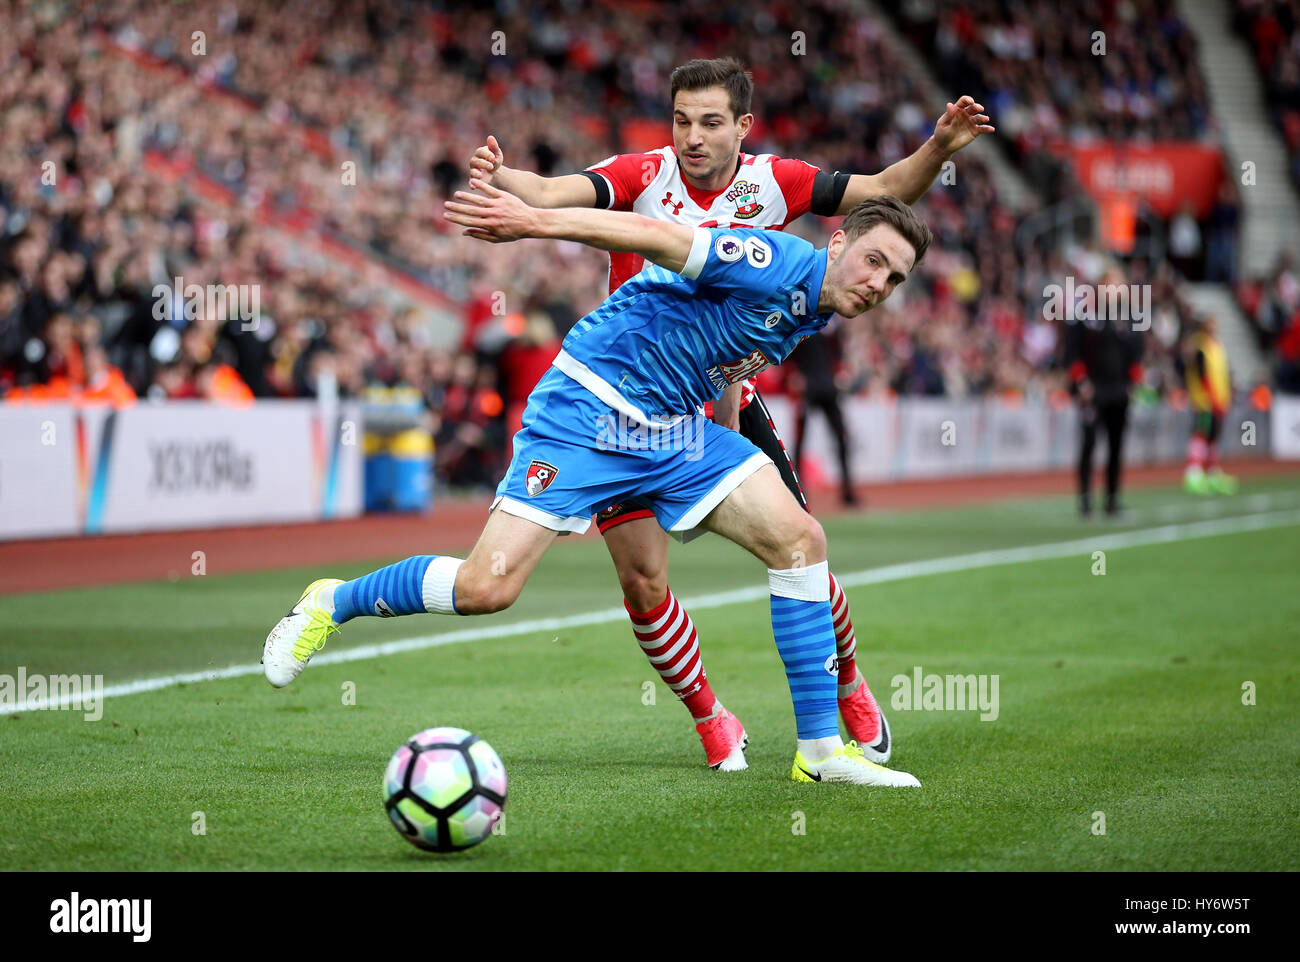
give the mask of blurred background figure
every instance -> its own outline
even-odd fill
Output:
[[[806,469],[803,458],[807,416],[810,409],[820,410],[825,417],[835,443],[840,472],[840,495],[842,503],[850,506],[860,504],[854,489],[849,464],[849,443],[840,400],[840,391],[835,375],[832,352],[838,353],[838,340],[835,331],[828,329],[803,341],[790,358],[797,372],[790,372],[790,386],[796,400],[795,461],[796,469],[802,476]]]
[[[136,394],[126,381],[120,369],[109,363],[107,352],[97,344],[93,344],[85,350],[86,385],[81,397],[84,403],[106,403],[116,407],[127,407],[136,401]]]
[[[498,481],[504,469],[503,459],[505,439],[504,402],[495,388],[496,372],[492,367],[477,365],[471,355],[462,355],[454,361],[451,379],[445,390],[442,423],[436,439],[438,469],[452,486],[489,488]]]
[[[507,462],[511,456],[511,438],[521,429],[523,413],[529,393],[549,368],[560,347],[561,342],[551,318],[544,310],[535,307],[526,314],[522,332],[508,343],[501,353],[500,366],[505,413],[506,449],[504,456]]]
[[[1183,484],[1186,491],[1199,495],[1232,494],[1237,490],[1237,480],[1224,472],[1218,463],[1216,448],[1232,396],[1231,385],[1225,352],[1217,337],[1217,323],[1214,317],[1206,317],[1186,340],[1184,351],[1186,388],[1194,417]]]
[[[1143,340],[1141,334],[1132,330],[1133,322],[1126,317],[1091,321],[1078,320],[1066,326],[1066,358],[1073,394],[1078,404],[1081,431],[1078,470],[1079,511],[1086,519],[1092,512],[1091,490],[1093,457],[1098,430],[1104,429],[1107,440],[1105,511],[1110,518],[1120,514],[1119,493],[1121,480],[1124,432],[1127,423],[1130,387],[1142,381]],[[1101,275],[1101,285],[1122,284],[1125,278],[1113,268]]]

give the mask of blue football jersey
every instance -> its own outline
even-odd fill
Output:
[[[825,327],[832,314],[816,314],[827,263],[827,252],[798,237],[779,232],[729,228],[697,228],[688,260],[680,275],[650,263],[571,329],[554,364],[606,403],[644,424],[660,423],[697,410],[706,402],[719,398],[728,385],[752,377],[767,366],[781,363],[803,339]]]

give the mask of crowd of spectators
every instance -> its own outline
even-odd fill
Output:
[[[0,16],[0,392],[17,401],[69,396],[126,403],[130,397],[244,399],[334,392],[357,398],[376,385],[414,385],[431,408],[443,476],[466,483],[490,483],[528,390],[568,327],[602,298],[607,275],[602,257],[577,245],[546,242],[493,246],[467,241],[441,220],[441,200],[464,182],[468,157],[490,132],[500,137],[509,163],[552,175],[578,170],[616,151],[668,144],[667,76],[690,57],[738,54],[754,71],[758,122],[744,149],[800,157],[825,169],[872,172],[899,160],[926,139],[937,115],[877,24],[834,0],[749,5],[733,0],[694,0],[672,5],[502,3],[475,10],[381,0],[291,0],[276,4],[205,0],[174,6],[144,1],[21,0]],[[963,159],[956,182],[935,187],[918,206],[937,238],[921,271],[883,309],[841,326],[841,381],[854,392],[1063,397],[1059,322],[1044,320],[1044,288],[1070,269],[1095,282],[1106,264],[1098,251],[1016,242],[1025,212],[1007,207],[981,163]],[[1204,90],[1181,28],[1166,3],[1123,4],[1138,13],[1115,22],[1105,65],[1084,69],[1068,55],[1080,37],[1037,1],[1015,5],[981,35],[971,34],[973,19],[1004,10],[996,3],[934,18],[933,43],[962,55],[940,60],[948,89],[979,94],[1001,131],[1024,150],[1056,128],[1112,136],[1206,134]],[[257,321],[158,310],[157,286],[185,283],[258,288]],[[1147,376],[1158,394],[1177,382],[1159,355],[1189,317],[1169,264],[1138,259],[1125,266],[1132,283],[1151,281],[1164,319]],[[816,242],[834,225],[806,218],[797,228]],[[1159,37],[1144,67],[1132,54],[1145,34]],[[395,271],[429,296],[406,297],[390,282]],[[347,257],[322,252],[309,238],[325,238]],[[982,62],[970,54],[981,42],[998,56]]]
[[[1270,119],[1276,125],[1289,153],[1289,173],[1296,188],[1300,190],[1300,3],[1295,0],[1234,0],[1232,11],[1234,32],[1249,44],[1264,85]],[[1237,286],[1237,299],[1254,327],[1260,346],[1276,356],[1276,387],[1286,393],[1300,393],[1300,271],[1297,267],[1295,250],[1282,253],[1270,274],[1242,279]]]
[[[1177,0],[1087,0],[1064,8],[1051,0],[964,0],[959,4],[917,0],[896,7],[899,24],[931,59],[941,83],[949,90],[979,90],[1017,160],[1049,199],[1060,199],[1071,186],[1064,166],[1052,152],[1053,146],[1115,140],[1197,140],[1213,134],[1214,123],[1194,37],[1179,14]]]
[[[918,0],[891,9],[904,33],[927,54],[944,89],[976,89],[999,122],[999,141],[1050,205],[1070,199],[1078,191],[1064,149],[1107,141],[1212,141],[1217,134],[1194,36],[1179,13],[1177,0],[1090,0],[1069,6],[1067,15],[1053,0],[964,0],[950,4]],[[1166,219],[1142,210],[1143,230],[1156,235],[1161,248],[1190,280],[1234,281],[1238,203],[1231,188],[1221,191],[1212,210],[1199,223],[1185,207]]]
[[[1233,0],[1233,30],[1251,46],[1265,89],[1270,117],[1282,135],[1290,155],[1289,171],[1295,186],[1300,190],[1300,0]]]
[[[1276,358],[1275,382],[1278,390],[1290,394],[1300,394],[1300,270],[1293,254],[1284,251],[1270,274],[1243,280],[1236,289],[1239,304],[1251,322],[1260,347]]]
[[[946,89],[978,89],[998,118],[1005,138],[1025,160],[1055,141],[1129,140],[1197,140],[1214,131],[1206,85],[1200,69],[1195,39],[1179,14],[1177,0],[1084,0],[1065,9],[1050,0],[966,0],[958,3],[906,3],[897,8],[906,33],[934,58],[935,73]]]

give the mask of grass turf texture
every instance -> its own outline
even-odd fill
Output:
[[[313,666],[288,690],[273,692],[259,676],[207,682],[107,700],[96,724],[66,710],[0,715],[0,764],[8,775],[0,823],[0,865],[12,870],[325,870],[812,869],[879,870],[1293,870],[1300,867],[1297,659],[1293,641],[1300,605],[1295,589],[1300,529],[1292,527],[1107,551],[1107,575],[1093,576],[1091,554],[897,581],[849,590],[864,672],[888,711],[891,677],[912,672],[999,675],[1000,717],[981,723],[977,712],[891,711],[898,765],[922,779],[920,791],[792,784],[793,719],[764,601],[695,612],[714,689],[751,732],[750,771],[728,775],[709,772],[686,712],[656,678],[651,706],[643,683],[655,679],[624,623],[613,623],[449,646],[362,662]],[[368,565],[346,570],[293,570],[0,598],[0,671],[98,673],[111,685],[134,678],[256,661],[266,632],[311,578],[360,575]],[[1077,522],[1068,499],[1040,499],[957,510],[856,516],[827,522],[833,569],[842,573],[891,563],[1300,505],[1300,478],[1252,481],[1238,497],[1196,501],[1169,489],[1135,493],[1129,525]],[[505,833],[466,853],[432,857],[401,842],[383,814],[379,785],[386,758],[406,736],[437,723],[466,728],[489,740],[502,756],[511,779]],[[601,544],[560,544],[543,562],[516,609],[475,625],[616,606],[617,583]],[[762,582],[761,565],[712,537],[673,552],[672,583],[681,597]],[[328,649],[465,627],[472,622],[431,617],[353,621]],[[1242,706],[1244,681],[1257,684],[1257,706]],[[192,835],[192,814],[202,811],[208,834]],[[1106,835],[1093,835],[1094,812],[1105,812]],[[344,683],[356,684],[356,705],[343,705]]]

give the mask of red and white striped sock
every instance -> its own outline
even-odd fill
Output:
[[[697,721],[704,720],[713,714],[716,698],[708,682],[700,656],[697,633],[691,618],[669,589],[663,602],[647,612],[637,613],[625,602],[638,643],[664,682],[682,701]]]
[[[849,607],[846,596],[832,572],[829,577],[830,583],[830,600],[836,643],[838,663],[838,685],[842,687],[853,684],[856,679],[857,671],[855,658],[856,644],[854,629],[850,618]]]

